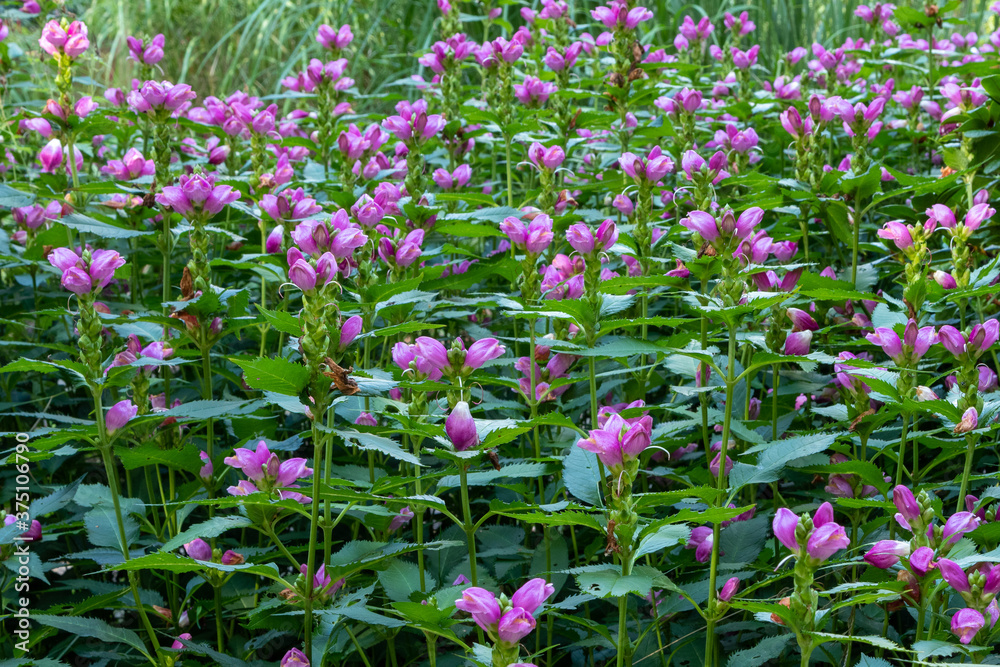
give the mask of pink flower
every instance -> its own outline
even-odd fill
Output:
[[[161,61],[164,55],[165,38],[162,33],[155,36],[148,45],[144,44],[143,40],[130,36],[126,38],[129,54],[129,58],[138,63],[144,65],[151,66],[155,65]]]
[[[345,24],[336,30],[326,24],[322,24],[319,29],[316,40],[323,48],[330,50],[340,50],[346,48],[351,42],[354,36],[349,25]]]
[[[606,466],[612,469],[619,469],[625,463],[636,458],[651,443],[652,417],[645,416],[631,424],[615,413],[607,421],[602,428],[590,431],[589,438],[578,440],[577,445],[585,450],[595,453]]]
[[[126,398],[125,400],[120,401],[110,408],[105,417],[106,428],[109,434],[113,433],[126,425],[131,419],[135,417],[139,408]]]
[[[809,354],[812,335],[812,331],[807,329],[802,331],[793,331],[787,335],[784,348],[784,354],[790,356],[803,356]]]
[[[122,160],[110,160],[107,165],[101,168],[102,173],[106,173],[119,180],[132,180],[144,176],[152,176],[155,172],[155,165],[152,159],[147,160],[136,148],[130,148],[123,157]]]
[[[61,143],[59,139],[52,139],[42,148],[38,155],[38,159],[41,164],[43,172],[54,174],[63,161],[63,151]]]
[[[533,142],[528,150],[528,159],[537,167],[552,170],[557,168],[562,164],[565,159],[565,153],[561,146],[555,145],[547,148],[538,142]]]
[[[479,438],[475,423],[470,411],[468,403],[464,401],[459,401],[452,410],[445,422],[445,430],[456,451],[464,451],[476,447],[479,443]]]
[[[354,315],[347,319],[341,326],[339,341],[339,348],[344,351],[361,332],[363,327],[363,321],[360,316]]]
[[[965,608],[958,611],[953,617],[951,623],[951,630],[959,639],[962,644],[970,644],[977,634],[985,626],[985,620],[982,614],[977,610],[970,608]]]
[[[527,76],[522,84],[516,84],[513,86],[516,98],[524,105],[529,108],[538,108],[545,104],[550,96],[557,91],[557,87],[555,83],[543,81],[536,77],[531,76]]]
[[[439,187],[445,190],[451,190],[465,187],[471,178],[471,167],[467,164],[463,164],[456,168],[454,172],[450,172],[443,168],[436,169],[432,174],[432,178]]]
[[[58,21],[52,20],[44,26],[39,43],[40,47],[47,53],[52,56],[64,54],[71,58],[75,58],[83,54],[89,47],[88,31],[86,25],[79,21],[73,21],[64,29]]]
[[[881,238],[893,241],[899,250],[905,250],[913,245],[913,239],[909,227],[898,221],[890,221],[884,224],[883,229],[878,230],[877,235]]]
[[[865,561],[872,565],[881,569],[887,569],[899,562],[900,557],[909,555],[910,551],[910,547],[908,542],[889,540],[883,540],[876,543],[864,556]]]
[[[392,533],[406,525],[411,521],[414,516],[414,514],[408,506],[402,508],[397,516],[393,517],[387,529],[388,533]]]
[[[542,578],[535,578],[522,585],[513,595],[510,601],[513,606],[523,608],[528,614],[533,614],[541,604],[555,593],[555,587]]]
[[[969,580],[967,574],[958,564],[951,560],[946,558],[940,558],[937,564],[939,570],[944,580],[956,591],[960,593],[968,593],[971,589]]]
[[[188,556],[196,560],[205,561],[212,561],[212,548],[206,541],[200,538],[196,539],[184,545],[185,550]]]
[[[978,426],[978,413],[975,407],[969,407],[963,414],[961,419],[954,429],[953,432],[957,434],[966,433],[975,430]]]
[[[507,235],[512,245],[516,248],[536,255],[541,253],[548,248],[554,237],[552,229],[553,223],[551,218],[545,214],[538,214],[526,225],[515,217],[507,217],[500,225],[500,231]]]
[[[692,529],[690,538],[685,546],[686,549],[695,549],[695,557],[698,562],[704,563],[709,561],[713,548],[714,538],[713,529],[707,526],[699,526]]]
[[[619,163],[626,174],[638,182],[658,183],[669,173],[674,170],[674,162],[668,155],[664,155],[658,146],[652,149],[645,159],[641,158],[630,152],[624,153],[619,159]]]
[[[779,508],[777,511],[772,523],[772,527],[776,538],[787,548],[796,553],[799,553],[799,546],[795,535],[799,521],[799,517],[786,508]]]
[[[501,611],[499,603],[493,593],[478,587],[468,587],[462,593],[462,597],[455,601],[456,608],[471,614],[475,622],[484,630],[488,632],[498,623],[501,617]]]
[[[958,512],[949,517],[943,528],[942,537],[946,544],[955,544],[968,532],[972,531],[980,525],[981,521],[976,515],[970,512]]]
[[[719,600],[725,602],[729,602],[735,594],[739,587],[740,582],[737,577],[732,577],[728,579],[720,590],[718,596]]]
[[[534,630],[536,623],[532,615],[525,609],[518,607],[514,607],[502,615],[497,624],[497,636],[500,642],[509,645],[515,645]]]

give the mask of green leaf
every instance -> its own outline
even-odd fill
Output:
[[[121,536],[114,508],[109,501],[104,501],[98,504],[84,515],[84,524],[86,528],[88,540],[96,547],[114,547],[120,552],[125,549],[121,542]],[[122,507],[123,519],[126,539],[130,545],[139,538],[139,525],[126,511],[126,507]]]
[[[415,455],[404,449],[396,441],[374,434],[355,431],[338,430],[337,432],[344,440],[365,451],[376,451],[392,458],[406,462],[416,466],[421,466],[420,461]]]
[[[723,528],[720,534],[720,542],[721,562],[727,564],[729,569],[739,566],[748,565],[756,561],[768,537],[769,522],[767,517],[756,517],[747,521],[736,521]]]
[[[635,567],[630,575],[624,577],[617,565],[609,569],[595,570],[576,574],[577,583],[581,591],[600,598],[613,598],[625,596],[631,592],[641,596],[648,596],[654,585],[661,587],[666,587],[673,584],[663,574],[654,568],[643,565]]]
[[[255,359],[237,358],[229,358],[244,371],[244,379],[248,385],[255,389],[293,396],[297,395],[304,389],[308,382],[310,373],[307,367],[281,358],[260,357]]]
[[[17,208],[30,206],[35,199],[33,194],[24,192],[13,188],[5,184],[0,184],[0,207],[7,208]]]
[[[32,614],[31,619],[35,622],[67,632],[73,635],[97,639],[101,641],[119,644],[123,643],[136,649],[148,657],[144,644],[137,633],[128,629],[111,626],[103,620],[83,617],[71,617],[40,614]]]
[[[270,310],[256,303],[257,309],[268,323],[275,329],[293,336],[298,337],[302,336],[302,329],[300,320],[294,316],[284,311]]]
[[[100,238],[111,239],[126,239],[150,235],[154,232],[141,231],[122,228],[95,219],[79,213],[72,213],[55,221],[61,224],[85,234]]]
[[[364,604],[357,604],[349,606],[332,608],[317,612],[317,615],[324,616],[333,616],[337,617],[341,616],[370,625],[375,625],[390,628],[398,628],[407,625],[404,621],[387,617],[376,613],[367,608]]]
[[[602,505],[600,491],[603,481],[600,477],[597,458],[595,454],[573,445],[563,462],[563,481],[568,492],[578,499],[593,505]]]
[[[779,657],[793,636],[790,632],[785,634],[765,637],[753,647],[733,652],[727,662],[727,667],[757,667]]]
[[[899,651],[903,649],[894,642],[886,638],[877,636],[862,636],[854,635],[848,636],[822,632],[813,632],[809,634],[815,638],[825,641],[852,642],[860,642],[888,650],[893,651]]]
[[[642,556],[664,550],[690,538],[690,529],[685,526],[668,524],[660,526],[642,536],[640,540],[634,556],[637,559]]]
[[[246,517],[233,515],[231,516],[218,516],[193,526],[175,536],[162,546],[162,551],[169,552],[178,548],[196,538],[206,539],[219,536],[230,529],[248,527],[254,524]]]
[[[822,433],[797,436],[782,440],[760,444],[748,449],[745,454],[761,452],[756,464],[737,462],[734,466],[729,479],[730,493],[748,484],[768,483],[778,480],[781,470],[791,461],[824,451],[836,440],[838,434]]]
[[[258,575],[275,581],[282,582],[277,566],[273,563],[259,564],[246,563],[238,565],[227,565],[206,561],[200,561],[166,552],[160,552],[143,556],[115,565],[110,569],[117,570],[137,571],[146,570],[161,570],[180,573],[202,571],[206,569],[210,569],[228,573],[242,573]]]
[[[412,594],[420,591],[420,583],[419,570],[416,564],[399,559],[394,559],[385,569],[378,571],[377,576],[379,581],[388,598],[394,602],[404,602],[409,601]],[[428,589],[432,589],[434,585],[428,584]]]
[[[196,447],[186,447],[179,449],[162,449],[158,440],[148,439],[136,447],[132,448],[122,445],[115,448],[115,453],[121,460],[125,468],[129,471],[152,465],[163,465],[172,469],[195,473],[204,465],[200,458],[199,451]]]

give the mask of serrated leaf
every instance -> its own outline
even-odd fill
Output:
[[[733,652],[727,662],[727,667],[758,667],[768,661],[777,659],[781,654],[794,635],[788,633],[780,635],[765,637],[753,647]]]
[[[136,649],[148,657],[143,643],[138,634],[131,630],[112,626],[100,619],[81,617],[56,616],[43,614],[31,614],[32,621],[79,636],[90,637],[102,641],[119,644],[123,643]]]
[[[242,516],[217,516],[190,527],[171,539],[162,546],[162,551],[170,552],[197,538],[205,539],[219,536],[228,530],[252,526],[253,522]]]
[[[255,389],[274,392],[286,395],[296,396],[304,389],[309,380],[310,373],[306,366],[292,362],[282,358],[259,357],[255,359],[232,358],[229,360],[238,365],[244,372],[244,379],[248,385]]]

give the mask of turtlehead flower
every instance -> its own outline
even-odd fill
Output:
[[[339,29],[335,29],[326,24],[322,24],[318,30],[316,41],[324,48],[330,50],[341,50],[347,47],[352,41],[354,36],[350,26],[346,24],[342,25]]]
[[[723,151],[718,151],[707,161],[693,150],[688,150],[682,155],[681,166],[688,181],[704,180],[715,185],[731,175],[728,169],[728,159]]]
[[[244,495],[258,491],[268,492],[283,488],[299,488],[293,483],[300,479],[310,477],[314,471],[306,466],[306,458],[292,458],[282,462],[276,454],[271,452],[264,441],[259,441],[255,450],[244,448],[235,449],[233,455],[224,459],[225,464],[240,470],[249,480],[249,486],[243,481],[240,487],[229,487],[230,495]]]
[[[300,650],[296,648],[292,648],[284,655],[280,663],[280,667],[310,667],[310,662],[304,653]]]
[[[134,148],[130,148],[125,154],[121,160],[109,160],[106,166],[102,167],[101,171],[110,175],[115,179],[128,181],[145,176],[151,176],[155,174],[155,165],[153,160],[144,158],[141,152]]]
[[[548,100],[550,96],[556,92],[558,88],[555,83],[543,81],[537,77],[527,76],[522,84],[514,84],[514,93],[519,102],[529,108],[537,108],[543,106]]]
[[[464,401],[459,401],[452,410],[445,422],[445,431],[456,451],[465,451],[479,445],[479,438],[474,419],[471,414],[468,403]]]
[[[533,615],[544,602],[555,593],[554,586],[539,578],[529,581],[516,591],[509,601],[504,598],[498,600],[493,593],[477,586],[466,588],[455,604],[457,608],[470,614],[479,627],[483,629],[495,643],[507,648],[515,646],[535,628],[535,620]]]
[[[543,63],[551,70],[556,72],[571,68],[575,65],[583,46],[582,42],[574,42],[563,51],[559,51],[556,47],[549,46],[543,59]]]
[[[951,623],[951,630],[959,639],[962,644],[970,644],[978,633],[985,625],[985,620],[981,612],[971,608],[965,608],[958,611],[953,617]]]
[[[951,325],[942,326],[939,333],[940,341],[943,347],[959,359],[977,359],[989,350],[997,341],[1000,336],[1000,321],[992,319],[980,324],[974,325],[967,335],[959,331]]]
[[[883,540],[874,544],[872,548],[864,556],[865,561],[872,565],[881,569],[887,569],[898,563],[901,557],[908,556],[910,552],[910,546],[908,542],[897,541],[893,540]]]
[[[637,182],[659,183],[668,173],[673,171],[675,165],[670,156],[663,154],[658,146],[653,148],[645,158],[641,158],[630,152],[623,153],[619,159],[619,163],[626,174]]]
[[[40,521],[36,520],[32,520],[27,531],[19,535],[20,541],[29,542],[35,542],[41,540],[42,536],[42,527]],[[5,527],[17,523],[17,517],[13,514],[8,514],[4,517],[3,524]]]
[[[441,378],[445,368],[450,366],[447,350],[440,341],[427,337],[418,337],[415,343],[409,344],[401,341],[395,344],[391,352],[393,361],[404,373],[413,372],[417,379],[429,379],[433,381]]]
[[[511,216],[506,218],[500,224],[500,230],[509,238],[511,245],[517,249],[536,256],[546,250],[554,239],[552,218],[545,214],[538,214],[527,223]]]
[[[88,50],[90,45],[87,26],[79,21],[73,21],[64,28],[58,21],[52,20],[45,24],[39,42],[40,48],[51,56],[56,57],[64,55],[70,58],[77,58]]]
[[[149,80],[127,94],[127,103],[131,110],[138,114],[143,114],[162,119],[182,110],[188,107],[191,100],[195,99],[197,95],[188,84],[174,84],[168,81],[160,82]]]
[[[877,327],[874,332],[866,336],[867,340],[881,347],[885,353],[899,366],[906,366],[915,364],[924,356],[931,346],[939,343],[939,335],[932,326],[919,328],[915,320],[910,319],[905,328],[902,340],[892,329],[885,327]]]
[[[149,44],[145,44],[143,40],[135,37],[130,36],[126,38],[130,59],[142,65],[153,66],[160,62],[164,56],[165,36],[161,33],[150,40]]]
[[[457,167],[453,172],[449,172],[447,169],[441,168],[436,169],[431,176],[433,180],[442,190],[453,190],[465,187],[470,181],[472,174],[470,165],[464,164]]]
[[[209,218],[219,213],[228,205],[238,200],[241,195],[229,185],[215,185],[216,177],[215,173],[196,173],[190,175],[184,174],[179,178],[178,185],[164,187],[156,197],[157,202],[188,218],[195,217]]]
[[[115,251],[102,249],[91,252],[85,252],[83,258],[68,248],[56,248],[47,257],[48,261],[62,272],[61,283],[68,290],[78,295],[82,295],[103,290],[112,280],[115,270],[125,265],[125,260]],[[89,254],[89,262],[85,259]]]
[[[800,558],[807,556],[821,563],[838,551],[849,546],[850,542],[843,527],[834,521],[833,509],[830,503],[823,503],[812,517],[812,528],[805,540],[805,549],[804,554],[796,533],[801,519],[786,508],[779,508],[773,521],[774,534],[782,544],[788,548]]]
[[[427,115],[427,104],[425,100],[418,100],[412,103],[404,100],[396,105],[397,115],[389,116],[382,124],[382,128],[407,144],[418,144],[433,138],[444,128],[446,121],[442,115]]]
[[[633,30],[641,23],[653,19],[653,13],[645,7],[637,6],[630,9],[628,4],[621,0],[614,0],[607,6],[601,6],[591,11],[592,18],[602,24],[610,30],[620,29]]]
[[[601,429],[591,430],[588,438],[578,440],[577,445],[583,449],[595,453],[605,466],[612,470],[620,470],[628,463],[638,458],[639,454],[651,444],[652,418],[646,415],[630,423],[617,414],[610,416]]]
[[[574,249],[582,255],[589,255],[609,249],[617,242],[619,235],[616,224],[609,219],[602,222],[595,234],[585,223],[575,223],[568,228],[566,235],[567,240]]]
[[[565,159],[565,153],[562,147],[557,145],[546,147],[537,142],[533,142],[530,146],[527,153],[529,159],[536,168],[543,169],[554,170],[560,166]]]
[[[724,249],[733,244],[737,245],[749,238],[763,218],[764,212],[760,207],[751,207],[742,212],[737,218],[731,209],[726,208],[723,212],[722,217],[717,220],[712,214],[701,211],[692,211],[688,217],[681,219],[680,224],[690,230],[697,233],[707,242],[719,249]]]
[[[108,433],[111,434],[124,427],[129,421],[135,417],[138,411],[138,407],[129,400],[125,399],[117,403],[111,407],[105,416],[105,423]]]

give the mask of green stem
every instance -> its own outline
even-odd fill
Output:
[[[470,574],[471,582],[473,586],[477,586],[477,572],[476,555],[475,528],[472,521],[467,478],[468,464],[465,460],[459,463],[460,476],[461,498],[463,509],[463,528],[466,535],[469,552]]]
[[[595,430],[599,428],[598,423],[598,404],[596,378],[596,361],[594,356],[589,356],[589,378],[591,411],[591,428]],[[606,471],[604,466],[598,457],[599,477],[602,481],[606,479]],[[600,495],[600,488],[598,491]]]
[[[965,497],[967,492],[977,438],[972,435],[966,435],[967,443],[967,448],[964,468],[957,503],[957,507],[956,512],[961,512],[964,508]]]
[[[304,621],[305,641],[304,651],[308,660],[312,663],[312,620],[313,599],[315,594],[314,579],[317,568],[316,563],[316,551],[319,516],[320,473],[317,469],[323,459],[323,452],[325,444],[325,437],[320,430],[319,423],[323,418],[325,410],[319,410],[320,406],[316,406],[317,412],[314,416],[313,427],[314,454],[313,461],[313,487],[311,503],[311,514],[307,563],[306,588],[308,592],[306,596],[304,605],[305,617]]]
[[[505,131],[504,136],[506,146],[506,168],[507,190],[507,202],[509,207],[514,208],[514,198],[512,186],[512,168],[511,145],[511,139],[508,133]]]
[[[213,586],[214,598],[215,619],[217,635],[217,650],[221,653],[225,651],[224,631],[223,628],[222,613],[221,590],[220,586]]]
[[[901,434],[895,478],[895,485],[901,485],[902,481],[904,466],[904,455],[908,432],[909,422],[909,415],[906,413],[902,413],[903,423]]]
[[[777,441],[778,437],[778,393],[780,382],[779,366],[775,363],[772,367],[773,386],[772,395],[772,441]]]
[[[725,503],[726,477],[725,464],[729,442],[734,389],[735,385],[736,341],[736,328],[729,326],[728,360],[725,395],[725,407],[721,446],[719,457],[720,462],[717,480],[717,489],[716,506],[720,507]],[[708,609],[705,652],[707,664],[714,665],[715,645],[715,632],[717,597],[717,580],[720,540],[720,524],[716,522],[713,526],[713,540],[710,569]]]
[[[851,281],[852,285],[856,285],[859,254],[860,233],[861,219],[861,213],[858,205],[857,198],[855,198],[855,217],[853,227],[852,262],[852,266]]]
[[[91,386],[95,409],[95,420],[98,428],[99,442],[99,448],[104,464],[115,513],[122,550],[124,562],[131,560],[127,536],[120,504],[120,494],[115,460],[106,426],[102,403],[101,388]],[[136,574],[134,570],[128,570],[128,579],[138,613],[160,663],[164,664],[165,656],[163,655],[154,630],[147,615],[139,593]]]
[[[628,633],[627,622],[628,594],[618,597],[619,615],[619,621],[617,655],[617,667],[631,667],[632,664],[631,645],[630,637]],[[628,577],[631,573],[631,555],[623,555],[622,566],[622,577]]]

